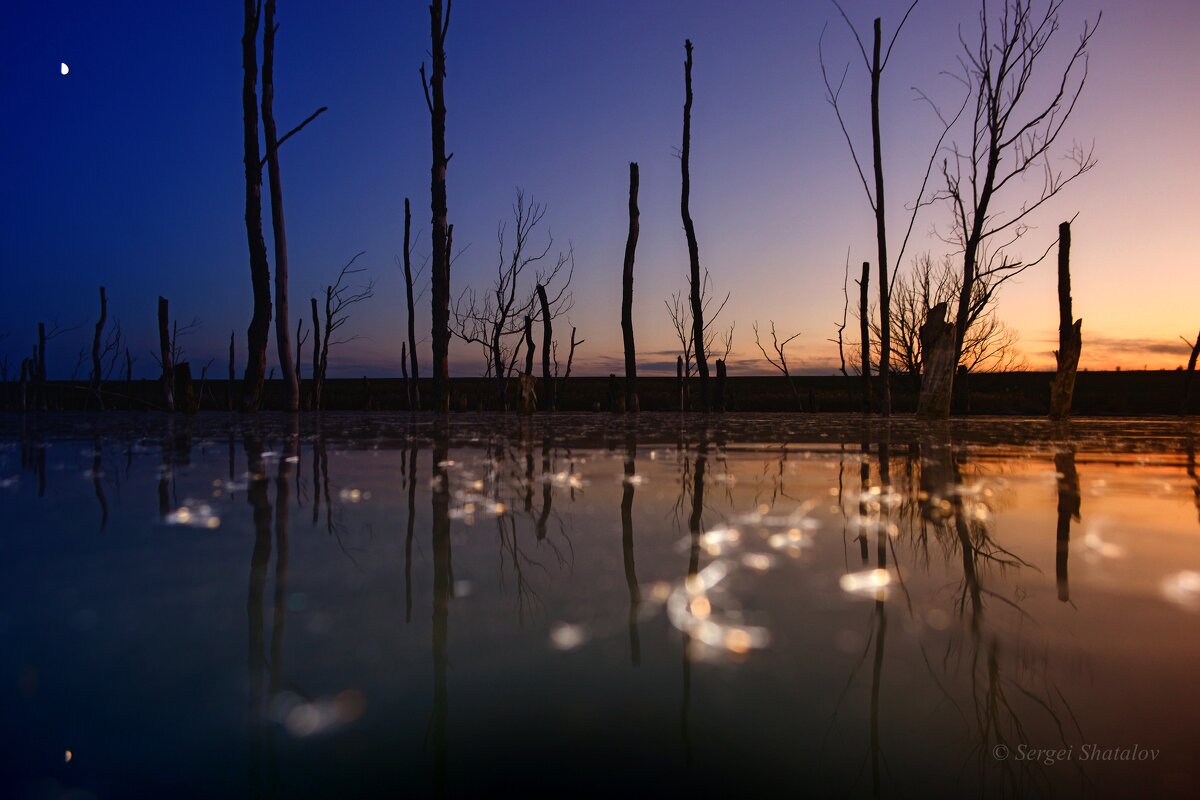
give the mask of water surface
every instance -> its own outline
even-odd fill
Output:
[[[6,741],[0,753],[0,794],[18,797],[722,796],[804,792],[829,796],[1081,795],[1195,797],[1200,789],[1200,485],[1195,466],[1196,425],[1168,420],[1080,421],[1057,427],[1040,420],[980,419],[935,426],[831,416],[513,415],[138,416],[0,416],[0,714]]]

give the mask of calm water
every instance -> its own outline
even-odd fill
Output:
[[[0,795],[9,797],[702,796],[781,794],[912,797],[1028,794],[1195,797],[1200,791],[1200,487],[1194,461],[1197,426],[1171,421],[1110,420],[1053,427],[1040,420],[979,420],[938,427],[807,416],[625,417],[596,415],[543,417],[373,415],[253,418],[129,416],[0,417],[0,731]]]

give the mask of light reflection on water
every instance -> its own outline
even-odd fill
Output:
[[[240,418],[132,416],[0,417],[0,508],[4,520],[0,620],[4,730],[20,732],[0,756],[5,796],[379,796],[399,794],[710,795],[782,791],[859,796],[1079,794],[1194,796],[1199,792],[1200,498],[1193,424],[1169,421],[1078,422],[1059,428],[1037,420],[979,420],[942,426],[793,415],[708,417],[644,414],[537,417],[365,415]],[[1130,751],[1130,760],[1084,760],[1086,745]],[[1068,751],[1052,760],[1024,757],[1033,748]],[[1153,760],[1138,759],[1136,747],[1160,750]]]

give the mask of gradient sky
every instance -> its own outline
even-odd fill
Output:
[[[584,374],[620,371],[619,278],[626,234],[627,162],[641,164],[641,209],[634,319],[643,370],[673,363],[675,349],[663,300],[686,285],[687,253],[678,207],[684,38],[695,42],[691,204],[702,258],[720,294],[733,293],[721,320],[737,323],[731,372],[761,370],[750,329],[755,320],[803,333],[788,355],[802,369],[832,370],[844,262],[874,261],[874,221],[821,84],[816,45],[824,25],[827,62],[836,70],[851,63],[844,98],[859,147],[869,147],[867,78],[850,34],[832,5],[821,2],[616,2],[455,0],[448,42],[449,205],[457,249],[469,245],[454,267],[451,291],[485,287],[496,271],[496,222],[508,217],[516,186],[549,206],[546,222],[558,245],[574,244],[576,305],[569,318],[585,340],[575,367]],[[0,329],[11,372],[33,345],[37,321],[82,327],[53,341],[48,349],[50,376],[67,377],[91,334],[100,283],[133,345],[136,374],[152,373],[157,295],[171,299],[173,316],[204,321],[186,343],[189,359],[223,373],[229,331],[238,332],[240,374],[251,301],[244,223],[240,88],[241,3],[28,2],[7,2],[0,27],[0,92],[5,110],[0,250],[5,280]],[[1200,2],[1065,0],[1053,70],[1088,18],[1105,13],[1093,43],[1089,82],[1062,142],[1095,143],[1099,165],[1044,208],[1020,253],[1039,253],[1054,239],[1056,223],[1074,215],[1072,260],[1075,313],[1084,318],[1083,368],[1177,366],[1197,326],[1200,167],[1193,147],[1200,105]],[[365,337],[331,353],[333,375],[398,374],[404,285],[393,259],[402,249],[403,198],[412,197],[419,255],[428,252],[430,133],[417,69],[430,48],[426,2],[279,0],[275,114],[284,131],[322,104],[330,110],[284,147],[282,161],[289,239],[293,315],[359,250],[377,283],[377,296],[355,314],[346,331]],[[958,25],[969,40],[977,29],[977,3],[921,0],[904,30],[884,78],[883,131],[893,253],[938,127],[927,106],[913,100],[914,84],[948,107],[962,90],[939,72],[956,67]],[[1055,274],[1049,261],[1003,290],[998,311],[1019,332],[1031,367],[1049,367],[1057,329]],[[876,15],[888,36],[908,3],[847,1],[844,6],[865,37]],[[908,253],[947,251],[933,233],[946,230],[948,212],[936,205],[920,215]],[[451,351],[452,374],[481,374],[481,354],[456,342]],[[428,302],[418,312],[428,373]]]

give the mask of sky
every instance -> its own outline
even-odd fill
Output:
[[[575,252],[574,307],[567,316],[583,340],[574,369],[582,375],[621,372],[620,275],[627,230],[628,161],[641,166],[641,228],[635,272],[634,322],[641,370],[672,369],[677,349],[663,300],[686,288],[687,252],[679,211],[684,39],[695,42],[690,197],[701,259],[718,295],[731,297],[717,325],[735,325],[730,373],[769,370],[754,346],[752,323],[801,334],[788,349],[789,361],[804,371],[833,372],[845,265],[875,260],[874,220],[820,78],[818,40],[835,75],[849,65],[843,97],[849,128],[861,153],[870,150],[868,78],[852,36],[831,2],[455,0],[447,43],[448,197],[457,253],[451,291],[485,290],[497,274],[497,224],[509,217],[516,188],[548,208],[533,242]],[[4,190],[0,195],[0,333],[11,376],[34,343],[39,320],[64,330],[47,348],[50,377],[70,377],[98,313],[97,286],[107,286],[110,310],[130,341],[137,376],[154,374],[156,297],[168,297],[174,317],[202,323],[184,342],[188,360],[224,375],[230,331],[238,335],[240,376],[251,309],[242,158],[240,3],[14,2],[0,12],[0,92],[7,120],[0,130]],[[1055,158],[1075,142],[1094,147],[1099,164],[1037,213],[1016,255],[1038,255],[1055,239],[1057,222],[1073,217],[1072,273],[1075,314],[1083,319],[1083,369],[1173,368],[1184,363],[1198,324],[1200,165],[1192,147],[1200,111],[1200,5],[1190,0],[1066,0],[1046,75],[1054,77],[1086,21],[1104,13],[1091,47],[1088,82]],[[361,337],[330,352],[331,376],[397,375],[405,327],[403,278],[394,261],[402,249],[404,197],[412,198],[417,263],[429,252],[430,126],[417,69],[430,51],[426,2],[278,0],[275,114],[284,131],[324,104],[329,110],[284,146],[281,157],[289,242],[292,320],[357,251],[376,284],[374,298],[357,308],[345,332]],[[969,41],[978,34],[978,3],[955,0],[920,0],[901,33],[884,77],[881,106],[889,236],[894,254],[940,127],[914,86],[946,108],[961,102],[962,87],[944,73],[958,69],[959,31]],[[1032,368],[1052,368],[1058,328],[1053,257],[1003,288],[996,312],[1021,335],[1020,347]],[[901,270],[920,252],[947,254],[948,209],[936,204],[921,210]],[[908,3],[845,1],[846,13],[865,38],[878,15],[889,37]],[[452,375],[482,374],[480,349],[456,341],[451,348]],[[423,370],[429,372],[428,294],[417,312]],[[1040,188],[1039,177],[1002,198],[1009,210]]]

